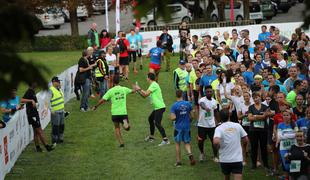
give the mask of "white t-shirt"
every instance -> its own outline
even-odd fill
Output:
[[[109,70],[113,70],[111,71],[115,70],[115,67],[111,65],[113,63],[111,62],[116,62],[116,55],[114,54],[109,55],[107,52],[106,57],[107,64],[109,65]]]
[[[225,122],[216,128],[215,131],[214,138],[220,138],[219,160],[222,163],[228,163],[241,162],[243,161],[242,152],[241,142],[241,138],[247,136],[247,134],[240,124],[231,122]]]
[[[224,98],[225,99],[226,99],[224,93],[224,88],[223,84],[218,84],[216,88],[218,90],[219,90],[221,98],[222,102]],[[234,89],[235,85],[231,82],[227,83],[226,84],[226,91],[228,96],[231,96],[231,90]]]
[[[226,67],[226,65],[230,64],[230,60],[226,55],[222,55],[220,58],[220,64],[225,67]]]
[[[208,128],[212,128],[216,126],[215,122],[214,111],[217,107],[217,101],[213,98],[210,100],[209,101],[206,97],[202,97],[198,102],[200,105],[200,103],[204,103],[207,108],[210,109],[210,112],[205,111],[205,110],[200,107],[199,113],[199,117],[198,121],[197,126],[202,127]]]

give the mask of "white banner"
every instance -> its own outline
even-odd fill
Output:
[[[14,165],[20,155],[25,148],[33,139],[33,134],[32,127],[29,125],[26,113],[25,107],[24,109],[17,111],[11,119],[6,125],[7,125],[4,129],[0,129],[0,180],[4,179],[6,174],[10,172],[11,169]],[[77,65],[76,65],[69,68],[59,75],[57,76],[62,80],[61,83],[62,89],[64,93],[65,103],[75,96],[74,93],[74,80],[77,70]],[[47,126],[50,121],[49,99],[49,95],[47,91],[42,91],[37,93],[38,105],[39,103],[38,109],[40,117],[41,123],[43,129]]]
[[[106,19],[105,17],[106,25],[106,29],[108,33],[109,31],[109,22],[108,9],[108,0],[105,0],[105,13]]]
[[[239,32],[244,29],[248,29],[250,33],[250,39],[252,43],[258,38],[259,33],[261,33],[261,26],[264,24],[259,24],[261,25],[248,25],[244,26],[222,27],[218,28],[200,29],[191,29],[190,32],[191,35],[196,35],[200,38],[202,37],[200,36],[207,34],[211,35],[211,37],[215,36],[215,35],[219,37],[219,42],[223,41],[223,33],[227,31],[231,34],[231,30],[236,28],[238,32]],[[148,53],[148,52],[152,47],[156,47],[156,42],[159,38],[159,37],[162,33],[162,31],[155,31],[151,32],[140,32],[143,37],[143,44],[144,42],[143,53],[144,55]],[[289,38],[290,39],[291,38],[291,34],[295,32],[295,29],[301,26],[303,22],[295,22],[291,23],[286,23],[268,24],[265,25],[269,28],[272,25],[279,28],[280,30],[280,34],[285,36]],[[178,33],[179,34],[178,30],[172,30],[167,32],[172,36],[173,40],[173,44],[174,52],[179,52],[180,40]],[[305,32],[309,35],[309,30]]]
[[[120,32],[120,0],[116,0],[116,11],[115,14],[116,12],[115,18],[116,16],[116,36],[119,30]]]

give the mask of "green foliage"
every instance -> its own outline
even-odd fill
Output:
[[[304,20],[304,24],[301,26],[305,29],[309,29],[310,25],[310,1],[308,0],[304,0],[304,2],[306,6],[305,10],[303,12]]]
[[[43,88],[47,88],[47,83],[43,77],[43,75],[49,72],[48,69],[43,66],[36,67],[32,62],[24,62],[21,57],[16,54],[16,44],[23,41],[33,41],[34,34],[38,32],[40,25],[40,21],[34,16],[30,14],[24,9],[16,5],[12,4],[10,0],[0,0],[0,23],[2,26],[0,29],[0,56],[3,60],[0,67],[0,80],[1,84],[0,89],[0,99],[3,99],[9,96],[11,89],[16,87],[22,82],[26,83],[37,82],[38,85]]]

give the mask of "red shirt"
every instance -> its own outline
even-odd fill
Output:
[[[275,115],[273,119],[274,119],[274,125],[278,126],[278,123],[279,125],[282,121],[283,123],[283,118],[282,113],[279,113],[275,114]],[[290,114],[292,115],[292,119],[295,123],[297,119],[297,116],[294,114]]]
[[[111,40],[111,38],[109,37],[105,37],[107,38],[100,38],[100,47],[102,48],[106,47],[106,46]]]
[[[120,57],[128,57],[128,50],[127,49],[130,45],[129,41],[126,39],[121,39],[123,40],[126,47],[126,50],[124,52],[120,53]],[[120,38],[118,41],[117,39],[117,44],[119,44]]]

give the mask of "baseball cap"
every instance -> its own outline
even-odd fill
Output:
[[[222,50],[224,50],[222,46],[221,48],[220,46],[215,49],[220,50],[224,51]]]
[[[258,74],[254,76],[254,79],[262,79],[264,78],[260,75]]]
[[[56,76],[54,76],[51,81],[54,82],[60,82],[62,80],[58,80],[60,79]]]
[[[186,61],[181,59],[179,62],[180,65],[185,65],[186,63]]]

